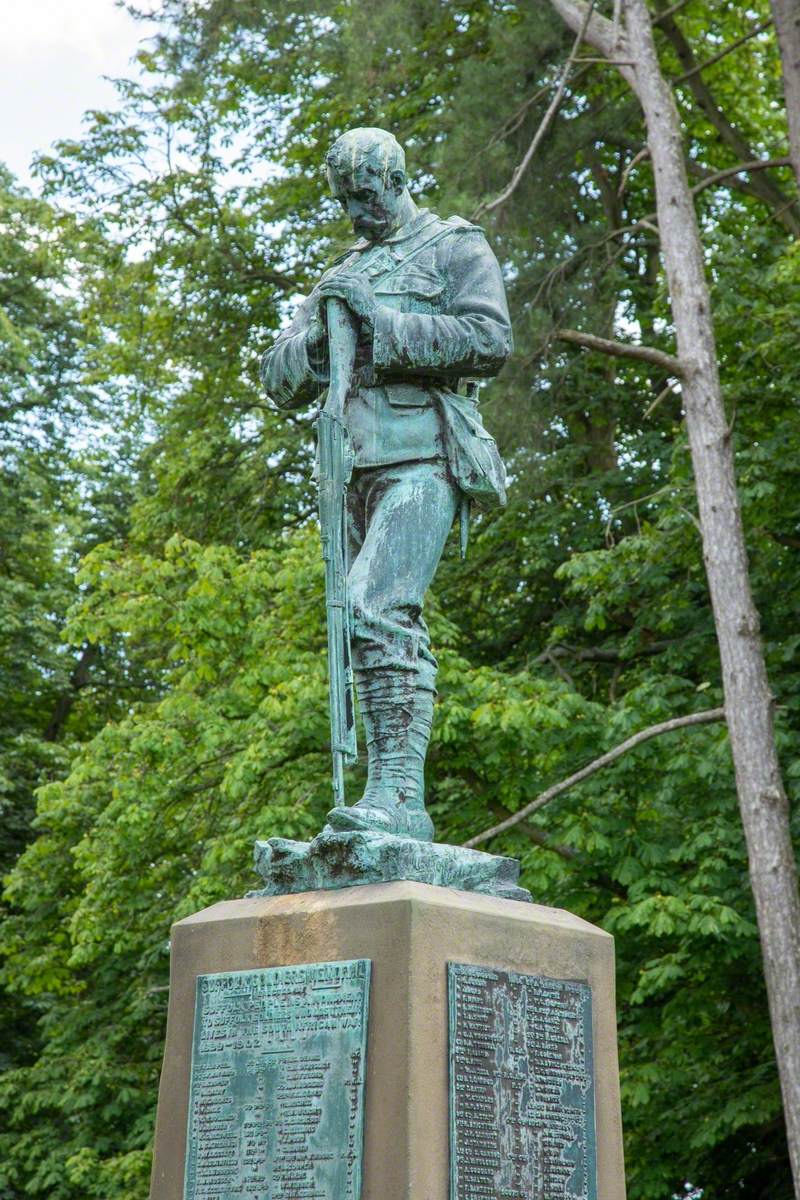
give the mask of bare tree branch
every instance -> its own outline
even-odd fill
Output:
[[[649,157],[649,146],[643,146],[625,167],[623,171],[617,192],[617,197],[621,198],[627,186],[628,179],[632,171],[640,162]]]
[[[42,736],[44,741],[53,742],[58,740],[69,715],[78,697],[79,692],[89,684],[91,670],[100,655],[100,646],[89,641],[84,647],[79,658],[70,675],[66,690],[59,695],[50,718]]]
[[[606,59],[616,59],[620,54],[627,55],[628,48],[625,36],[615,25],[613,21],[592,11],[592,5],[587,4],[585,0],[551,0],[551,5],[563,19],[566,25],[576,33],[583,29],[585,40]],[[633,90],[637,90],[635,68],[619,64],[618,69]]]
[[[643,415],[645,419],[649,418],[655,410],[659,407],[661,403],[669,397],[675,390],[674,384],[669,381],[666,385],[646,409]]]
[[[710,173],[698,163],[690,162],[686,165],[693,174],[703,173],[703,179],[691,190],[694,196],[718,182],[729,180],[727,186],[740,190],[768,205],[774,217],[779,218],[779,213],[775,211],[772,205],[757,188],[736,177],[743,173],[758,172],[762,169],[790,165],[786,157],[767,160],[755,159],[718,172]],[[533,303],[537,303],[542,292],[548,290],[554,277],[567,274],[577,269],[577,263],[587,253],[600,249],[608,242],[645,229],[658,233],[653,224],[657,214],[653,212],[631,224],[622,226],[607,233],[598,241],[582,247],[566,260],[550,270],[543,278],[535,294]]]
[[[555,798],[621,757],[630,750],[652,738],[682,728],[725,720],[725,709],[721,707],[664,721],[649,727],[630,737],[567,778],[547,789],[516,813],[463,843],[465,847],[471,848],[481,844],[517,825]]]
[[[692,0],[677,0],[677,2],[672,4],[669,8],[653,16],[652,23],[655,27],[661,22],[684,8]]]
[[[550,851],[567,861],[573,862],[580,857],[579,852],[573,847],[554,843],[546,832],[527,820],[522,820],[517,828],[539,847]],[[489,808],[496,817],[504,819],[512,815],[507,808],[498,803],[492,803]]]
[[[709,187],[721,182],[728,181],[727,186],[740,190],[764,202],[763,198],[753,186],[743,180],[737,180],[735,177],[741,174],[791,165],[791,159],[787,156],[768,159],[757,159],[718,171],[712,172],[695,162],[688,164],[690,173],[701,176],[700,182],[692,187],[692,194],[697,195]]]
[[[775,219],[780,220],[780,213],[755,185],[737,177],[743,173],[757,172],[763,169],[789,165],[790,160],[786,158],[777,158],[768,160],[755,159],[712,174],[698,163],[689,161],[686,166],[693,175],[702,174],[702,179],[692,190],[693,195],[699,194],[708,187],[727,180],[727,186],[751,196],[769,207]],[[548,271],[537,288],[533,302],[537,304],[542,292],[548,291],[557,276],[565,276],[576,270],[579,262],[586,254],[600,249],[610,241],[635,234],[643,228],[659,234],[653,223],[657,215],[654,211],[634,223],[610,230],[598,241],[582,247],[567,259]],[[795,202],[789,201],[790,206]]]
[[[577,64],[598,64],[617,67],[624,66],[635,66],[634,60],[628,59],[614,59],[603,56],[597,57],[581,57],[574,60]]]
[[[532,660],[535,665],[564,658],[579,662],[604,662],[624,665],[642,657],[648,657],[660,654],[677,643],[673,640],[657,640],[628,654],[622,654],[618,649],[599,647],[575,647],[564,644],[558,644],[548,648]],[[640,502],[644,502],[652,497],[642,497]]]
[[[701,63],[696,65],[672,81],[674,85],[680,84],[719,61],[748,41],[770,27],[773,22],[771,17],[753,27],[750,31],[737,39],[708,59]]]
[[[595,0],[591,0],[569,56],[562,71],[555,93],[543,117],[523,158],[515,170],[509,183],[499,196],[489,203],[480,205],[473,216],[477,217],[492,211],[501,205],[512,195],[531,162],[560,105],[578,51],[583,41],[587,26],[591,17]]]
[[[588,859],[573,847],[554,843],[546,833],[530,822],[524,820],[518,827],[532,842],[540,848],[554,854],[574,866],[588,866],[592,868],[591,883],[599,886],[622,898],[627,899],[627,889],[605,872],[598,871]],[[509,815],[509,811],[499,804],[495,803],[490,806],[493,813],[498,817]]]
[[[747,139],[722,111],[701,73],[693,70],[697,65],[692,49],[676,22],[668,14],[669,10],[663,10],[656,18],[664,35],[673,47],[679,62],[684,69],[686,82],[698,107],[718,134],[721,141],[731,149],[740,161],[753,161],[756,157],[755,152]],[[800,235],[800,221],[792,201],[769,175],[757,174],[752,181],[752,190],[767,203],[786,230],[795,236]]]
[[[615,341],[579,331],[568,329],[559,329],[553,335],[554,339],[573,343],[588,349],[615,357],[631,358],[647,362],[660,367],[668,374],[679,377],[683,375],[683,367],[678,358],[654,348]]]
[[[800,537],[795,536],[788,534],[777,533],[770,530],[765,530],[766,535],[780,545],[796,550],[800,550]]]

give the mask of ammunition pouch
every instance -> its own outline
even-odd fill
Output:
[[[473,398],[463,396],[453,391],[439,389],[434,394],[441,416],[442,434],[450,470],[457,485],[465,497],[486,508],[506,506],[507,498],[506,490],[507,484],[506,471],[495,440],[484,428],[477,403]]]

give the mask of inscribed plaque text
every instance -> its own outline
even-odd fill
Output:
[[[596,1200],[596,1147],[594,1118],[591,989],[587,984],[454,963],[448,964],[450,1057],[451,1200]]]
[[[187,1140],[184,1200],[360,1200],[366,1042],[370,972],[368,959],[198,976],[197,982]]]

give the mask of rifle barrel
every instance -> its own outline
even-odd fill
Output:
[[[352,673],[350,659],[350,619],[347,589],[346,496],[347,481],[345,464],[346,430],[344,422],[344,408],[352,378],[356,347],[356,333],[353,319],[342,300],[330,299],[326,307],[329,341],[330,379],[327,400],[318,422],[319,448],[319,512],[325,576],[329,678],[329,695],[334,803],[337,807],[345,803],[343,768],[346,762],[355,762],[356,750]]]

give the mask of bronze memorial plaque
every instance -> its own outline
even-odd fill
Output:
[[[450,962],[448,966],[449,1025],[451,1200],[596,1200],[596,1147],[593,1084],[591,988],[586,984]]]
[[[363,959],[198,976],[197,982],[187,1138],[184,1200],[360,1200],[366,1042],[371,961]]]

